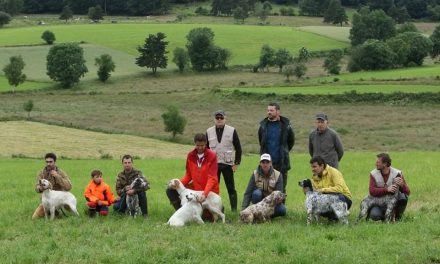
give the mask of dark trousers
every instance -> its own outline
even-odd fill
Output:
[[[147,196],[145,191],[135,194],[138,196],[139,203],[139,207],[141,208],[142,215],[148,215],[148,211]],[[126,193],[124,192],[121,196],[119,201],[116,203],[115,203],[113,207],[115,211],[124,214],[127,208],[126,199]]]
[[[228,193],[232,212],[237,210],[237,193],[235,187],[234,177],[234,173],[231,165],[224,164],[219,162],[218,167],[218,173],[217,171],[218,179],[219,184],[220,182],[220,175],[223,174],[224,180]]]
[[[396,219],[398,222],[401,218],[406,208],[408,200],[408,196],[404,193],[400,193],[398,199],[398,200],[394,209],[396,215]],[[373,206],[370,210],[367,216],[367,220],[368,218],[374,221],[385,220],[385,214],[386,208],[382,208],[377,206]]]
[[[286,193],[287,179],[288,175],[288,171],[286,170],[284,171],[280,169],[281,165],[277,164],[272,164],[273,168],[281,173],[283,178],[283,193],[287,194]]]

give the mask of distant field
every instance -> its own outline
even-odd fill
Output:
[[[298,28],[304,31],[313,33],[327,37],[337,40],[345,42],[350,42],[349,37],[350,29],[352,28],[348,27],[327,26],[305,26]]]
[[[43,82],[25,81],[25,82],[21,84],[17,87],[16,86],[15,91],[22,91],[29,90],[42,89],[52,87],[53,83]],[[0,92],[12,91],[12,87],[10,86],[6,77],[1,75],[0,76]],[[5,67],[2,65],[0,65],[0,69],[1,68]],[[3,53],[0,53],[0,57],[2,57]],[[1,70],[0,74],[4,74]]]
[[[237,90],[245,92],[256,93],[260,93],[267,94],[265,93],[286,94],[340,94],[346,92],[355,91],[358,93],[376,93],[380,92],[384,93],[403,92],[407,93],[428,92],[440,92],[440,86],[428,85],[395,85],[391,84],[385,85],[346,85],[330,84],[332,85],[310,86],[286,87],[257,87],[235,88],[225,88],[224,90],[230,91]]]
[[[47,72],[46,67],[47,59],[46,59],[50,46],[46,45],[41,46],[23,47],[14,47],[0,48],[0,68],[3,68],[9,61],[9,56],[21,55],[26,65],[23,71],[27,76],[27,78],[31,80],[48,81],[50,79],[46,73]],[[116,50],[101,46],[86,44],[80,45],[84,50],[84,56],[88,70],[84,78],[85,79],[97,79],[97,68],[95,65],[95,58],[102,54],[110,54],[116,65],[115,72],[110,73],[113,76],[121,76],[130,75],[142,72],[146,72],[147,68],[141,68],[135,64],[135,56]],[[3,90],[1,85],[0,87],[0,91]],[[172,68],[175,65],[171,65]],[[2,70],[0,74],[3,74]]]
[[[305,82],[319,82],[328,81],[332,82],[334,78],[344,81],[359,81],[392,80],[406,79],[419,78],[440,78],[440,64],[434,64],[432,65],[427,65],[419,67],[397,69],[378,71],[365,71],[350,73],[344,73],[339,75],[335,75],[323,77],[311,78]]]
[[[148,34],[155,34],[163,31],[167,36],[166,40],[170,42],[167,50],[171,51],[176,47],[184,47],[186,43],[186,35],[193,28],[202,26],[200,25],[188,24],[91,24],[89,25],[71,25],[37,26],[22,28],[8,28],[0,31],[0,46],[11,45],[38,44],[43,42],[41,35],[43,31],[48,30],[53,31],[56,37],[56,43],[67,42],[76,42],[83,41],[125,52],[132,55],[137,56],[136,47],[143,44]],[[257,62],[262,44],[268,44],[275,48],[286,48],[295,53],[303,46],[311,51],[347,47],[349,44],[332,39],[301,31],[288,27],[260,26],[234,25],[203,25],[211,28],[215,33],[215,43],[222,47],[230,49],[232,53],[231,64],[253,64]]]
[[[147,138],[118,134],[106,134],[102,133],[56,126],[33,122],[17,121],[11,121],[7,122],[0,122],[0,156],[9,157],[12,155],[30,157],[42,157],[45,152],[52,151],[58,153],[58,155],[70,158],[98,158],[109,155],[118,160],[123,154],[131,154],[143,158],[160,158],[164,159],[179,158],[185,157],[191,146],[171,143]]]

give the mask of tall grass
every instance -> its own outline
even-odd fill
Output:
[[[70,175],[81,216],[58,219],[53,222],[42,220],[30,220],[32,213],[38,203],[39,195],[33,191],[36,172],[44,165],[42,160],[10,159],[0,159],[0,182],[3,187],[0,202],[2,224],[0,228],[0,256],[3,263],[168,263],[198,263],[202,262],[217,263],[320,263],[324,262],[341,263],[436,263],[440,261],[440,249],[438,224],[440,207],[436,195],[439,182],[435,167],[440,154],[436,152],[415,152],[391,153],[394,167],[402,169],[412,192],[405,217],[401,223],[391,224],[364,222],[355,225],[353,221],[359,211],[359,202],[368,191],[369,172],[373,167],[376,153],[348,152],[341,162],[341,170],[354,197],[349,226],[326,223],[305,227],[304,195],[296,185],[296,181],[311,176],[306,154],[294,154],[287,192],[288,217],[274,219],[271,223],[247,226],[238,223],[238,213],[231,213],[223,180],[221,184],[221,191],[228,223],[220,224],[191,225],[183,228],[171,228],[164,225],[173,212],[164,193],[166,183],[169,179],[183,176],[185,159],[167,160],[135,160],[135,166],[143,171],[152,184],[152,189],[148,191],[150,217],[146,220],[141,218],[133,219],[112,214],[105,218],[90,219],[84,215],[85,201],[82,195],[83,189],[90,178],[89,173],[94,167],[104,171],[104,178],[113,188],[116,174],[121,168],[119,161],[99,160],[59,160],[58,164]],[[245,156],[235,178],[240,202],[249,177],[258,162],[258,156]]]

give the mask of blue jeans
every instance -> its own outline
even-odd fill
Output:
[[[139,205],[141,209],[142,215],[148,215],[148,209],[146,192],[144,191],[142,192],[137,193],[139,201]],[[126,199],[126,193],[124,192],[121,196],[119,201],[115,203],[113,207],[116,212],[124,214],[127,208]]]
[[[261,189],[257,189],[253,191],[251,199],[253,204],[255,204],[261,201],[264,197],[263,193]],[[282,203],[275,207],[274,214],[271,216],[272,218],[280,216],[285,216],[286,214],[286,208],[284,204]]]

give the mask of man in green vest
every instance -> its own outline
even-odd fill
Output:
[[[263,153],[260,158],[260,163],[257,169],[253,172],[251,176],[246,190],[244,196],[242,206],[242,210],[246,209],[249,205],[251,201],[255,204],[261,201],[265,197],[269,195],[276,190],[283,192],[283,178],[280,172],[274,169],[272,165],[271,157],[268,153]],[[283,202],[275,207],[274,215],[272,217],[282,216],[286,216],[286,208]]]

